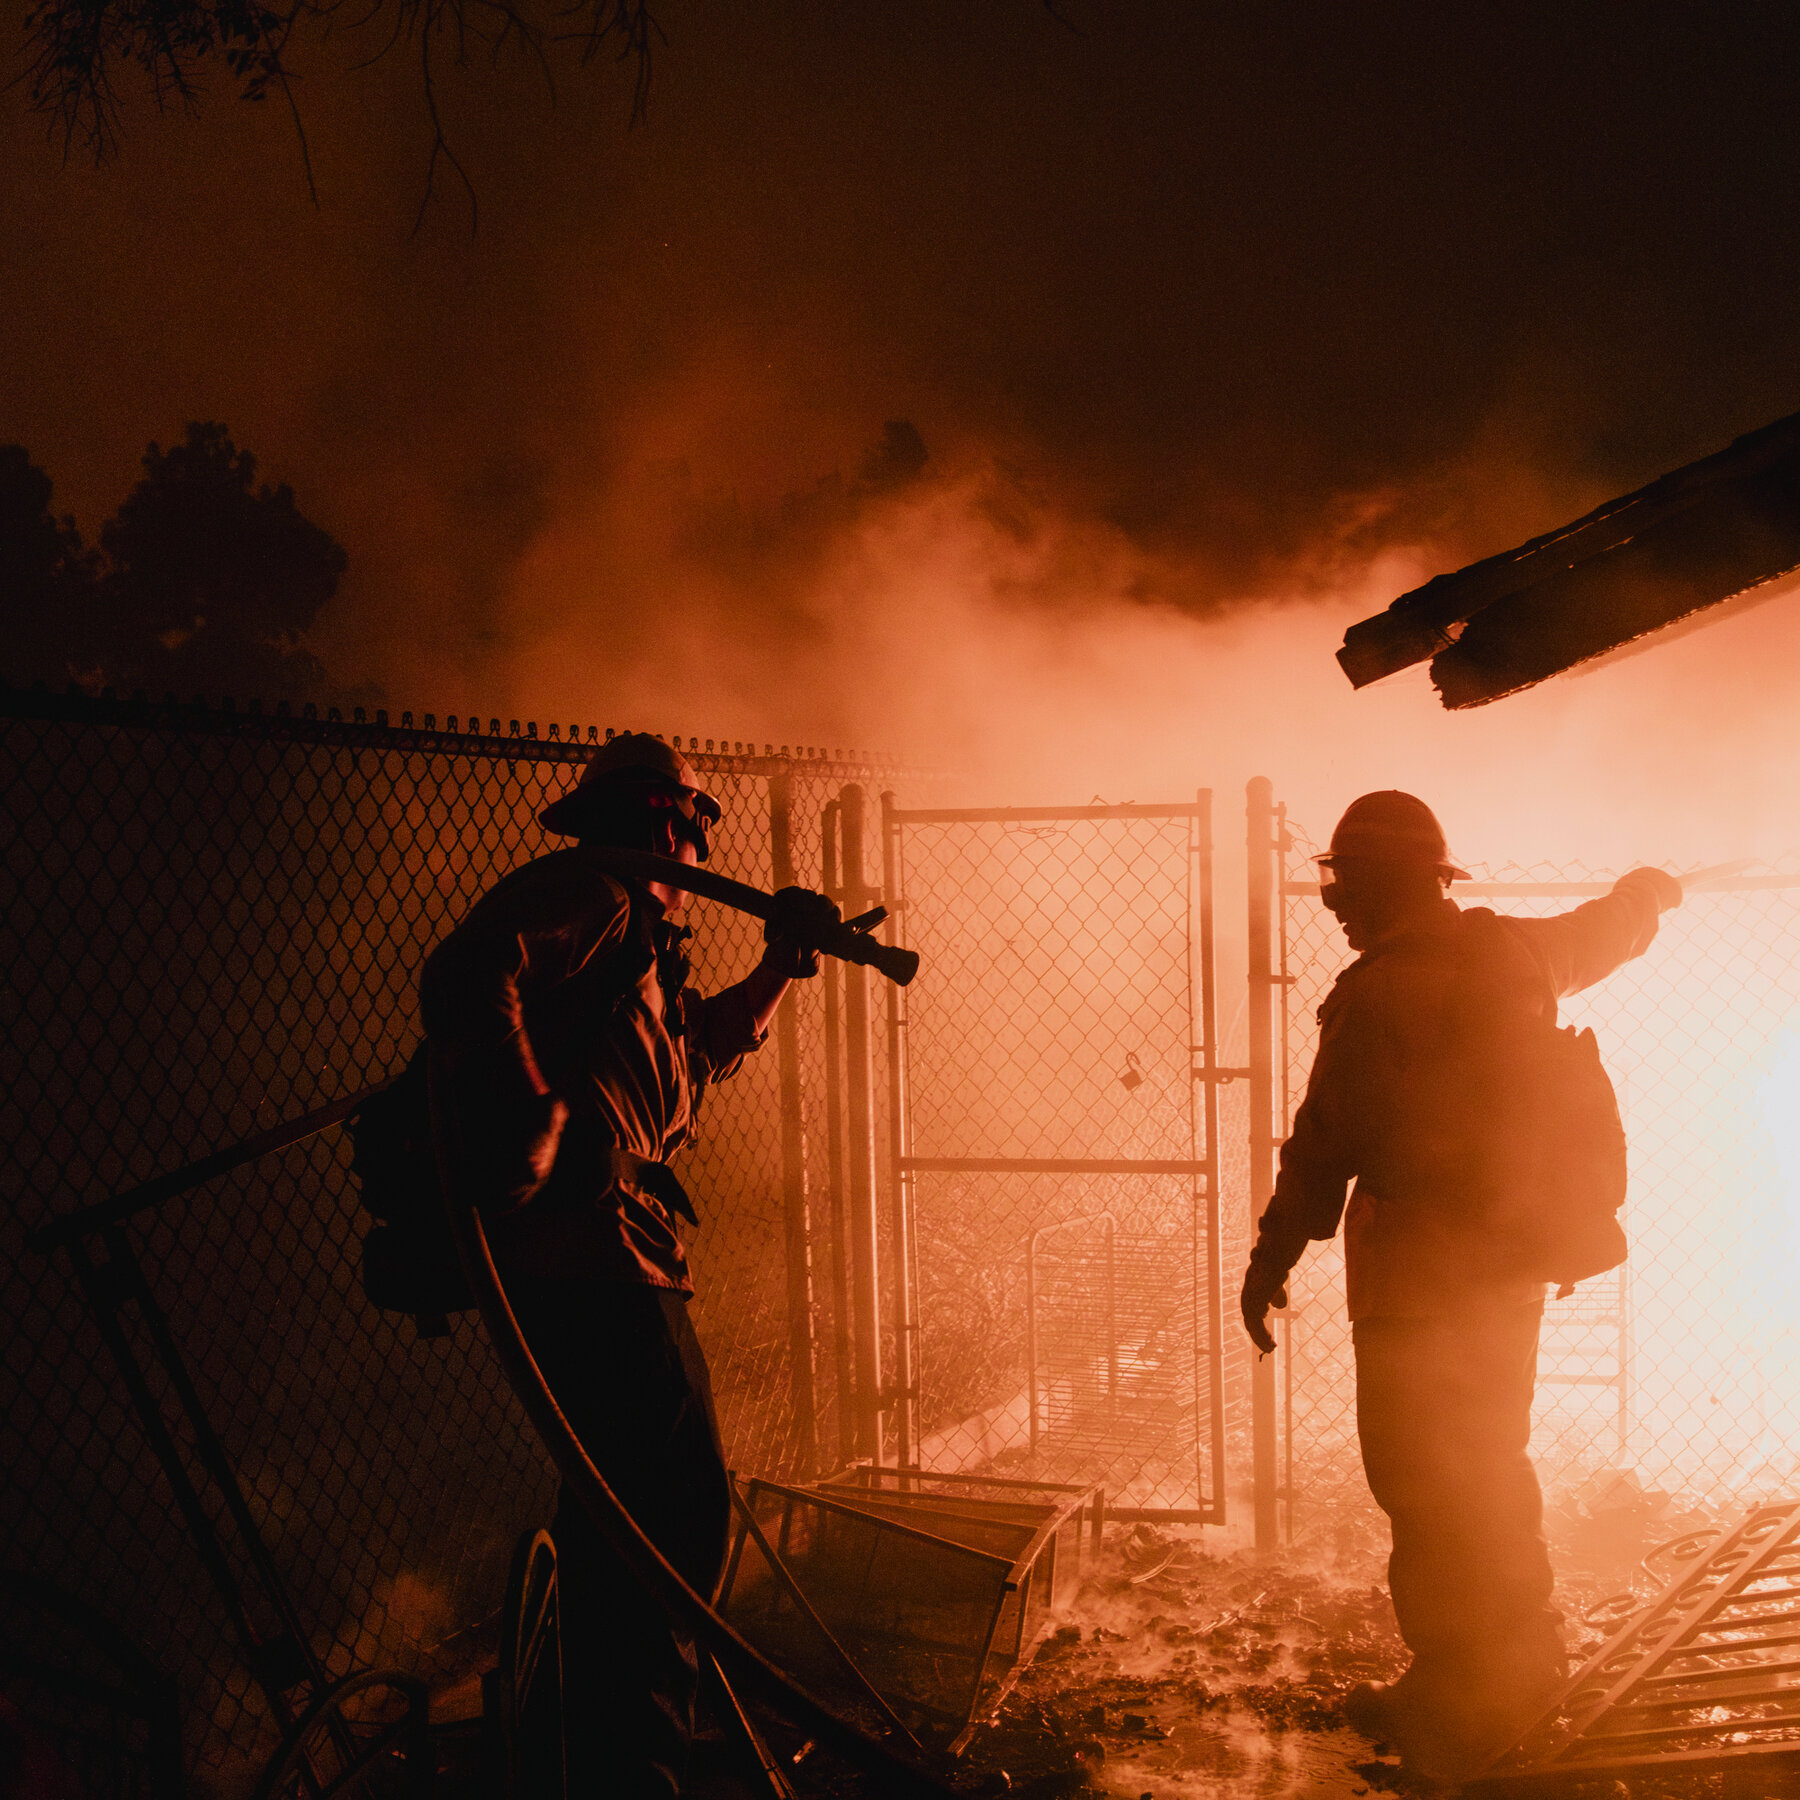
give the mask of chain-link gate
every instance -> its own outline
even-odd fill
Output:
[[[1626,1470],[1642,1489],[1676,1496],[1669,1502],[1727,1506],[1790,1492],[1800,1469],[1800,1068],[1800,859],[1703,879],[1663,921],[1651,951],[1560,1007],[1564,1023],[1594,1028],[1620,1098],[1630,1149],[1631,1181],[1624,1219],[1632,1249],[1627,1265],[1546,1306],[1532,1452],[1551,1492],[1569,1492],[1603,1469]],[[1290,1280],[1290,1308],[1280,1329],[1281,1490],[1290,1538],[1331,1530],[1335,1501],[1368,1502],[1356,1444],[1352,1351],[1344,1312],[1341,1240],[1312,1246]],[[1276,808],[1275,1076],[1278,1137],[1301,1098],[1317,1042],[1316,1010],[1351,954],[1319,898],[1315,842]],[[1452,889],[1456,900],[1523,916],[1550,916],[1610,890],[1612,873],[1580,865],[1470,866],[1476,878]]]
[[[516,1533],[548,1516],[554,1478],[470,1315],[436,1341],[365,1305],[359,1283],[361,1217],[341,1132],[328,1131],[148,1205],[133,1218],[39,1255],[26,1241],[48,1224],[371,1085],[397,1070],[416,1041],[416,975],[431,946],[486,886],[520,861],[555,847],[535,823],[599,734],[479,720],[339,720],[54,696],[0,693],[0,1317],[0,1541],[5,1559],[95,1607],[180,1684],[189,1764],[208,1788],[229,1792],[272,1744],[268,1686],[290,1670],[248,1668],[244,1630],[334,1677],[379,1662],[446,1681],[484,1657]],[[838,1253],[812,1199],[824,1158],[820,983],[796,989],[768,1048],[710,1096],[682,1175],[704,1222],[691,1253],[728,1450],[737,1467],[786,1477],[812,1470],[818,1419],[836,1410],[833,1295],[812,1283],[814,1263]],[[726,808],[714,855],[721,870],[762,886],[822,880],[813,821],[838,783],[875,772],[832,755],[684,742]],[[713,989],[743,976],[762,949],[758,925],[722,908],[694,908],[696,980]],[[222,1595],[234,1583],[250,1616],[234,1631]],[[270,1615],[271,1593],[291,1604],[293,1631]],[[191,1477],[195,1499],[184,1519],[176,1473]]]
[[[894,1350],[902,1448],[929,1470],[989,1469],[1040,1479],[1104,1483],[1109,1512],[1221,1521],[1225,1504],[1217,1087],[1221,1080],[1214,1023],[1210,794],[1191,805],[884,812],[887,878],[908,943],[924,957],[917,982],[889,995],[890,1173],[900,1304]]]

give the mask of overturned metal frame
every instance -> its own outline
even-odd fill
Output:
[[[975,1714],[998,1703],[1051,1623],[1053,1610],[1077,1585],[1086,1542],[1098,1543],[1105,1518],[1105,1497],[1098,1488],[862,1464],[804,1488],[754,1479],[744,1484],[718,1610],[747,1626],[741,1588],[746,1552],[751,1546],[769,1569],[775,1614],[785,1606],[854,1690],[890,1719],[910,1717],[927,1739],[958,1755],[973,1735]],[[967,1581],[972,1615],[981,1604],[978,1628],[962,1642],[927,1638],[881,1618],[873,1600],[882,1548],[929,1556]],[[827,1591],[797,1544],[809,1528],[818,1538],[845,1526],[873,1531],[854,1592]],[[939,1700],[881,1685],[859,1659],[905,1650],[926,1654],[940,1676],[945,1657],[968,1660],[968,1682],[944,1683]],[[773,1514],[772,1535],[762,1521]]]
[[[1699,1551],[1650,1604],[1636,1613],[1586,1664],[1514,1748],[1470,1785],[1479,1794],[1536,1793],[1577,1779],[1639,1771],[1703,1771],[1800,1764],[1800,1628],[1800,1500],[1756,1507],[1735,1530]]]

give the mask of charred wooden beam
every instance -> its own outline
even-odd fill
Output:
[[[1384,612],[1350,627],[1337,657],[1354,686],[1359,687],[1427,659],[1446,708],[1470,707],[1518,691],[1800,567],[1800,414],[1794,414],[1516,548],[1443,575],[1398,598]]]

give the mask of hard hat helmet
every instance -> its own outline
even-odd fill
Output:
[[[699,785],[695,772],[678,750],[647,733],[625,733],[607,740],[586,763],[576,785],[541,812],[539,822],[547,831],[564,836],[581,836],[614,801],[638,793],[650,807],[667,806],[674,811],[678,830],[695,844],[702,862],[710,856],[708,829],[723,817],[719,803]]]
[[[1346,810],[1333,833],[1328,852],[1316,859],[1327,868],[1340,858],[1364,858],[1374,861],[1431,866],[1452,880],[1468,880],[1470,875],[1451,860],[1446,837],[1437,817],[1421,799],[1399,790],[1383,790],[1358,797]]]

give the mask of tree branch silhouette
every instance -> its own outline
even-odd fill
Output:
[[[665,40],[646,0],[362,0],[36,0],[25,21],[26,61],[18,80],[27,86],[32,108],[47,117],[67,156],[82,147],[99,163],[117,154],[122,112],[120,76],[133,71],[145,77],[157,107],[197,108],[208,69],[221,67],[239,98],[258,102],[279,91],[293,120],[309,194],[317,203],[317,190],[290,59],[296,32],[309,24],[360,30],[388,16],[387,41],[360,68],[414,42],[420,55],[421,99],[432,136],[416,231],[436,194],[438,167],[448,163],[470,199],[472,230],[477,220],[475,187],[454,151],[439,103],[435,54],[449,43],[457,65],[466,61],[471,44],[484,44],[496,58],[514,44],[538,60],[555,101],[551,50],[572,45],[582,67],[610,50],[635,69],[629,121],[636,126],[647,114],[654,45]]]

